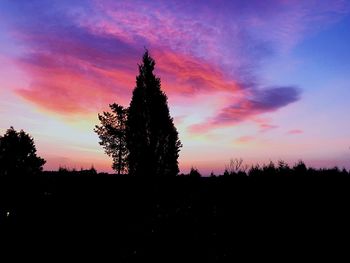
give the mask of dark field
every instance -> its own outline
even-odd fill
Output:
[[[350,177],[275,177],[253,178],[247,177],[191,178],[187,177],[163,178],[141,178],[105,176],[41,176],[24,178],[0,178],[0,232],[12,238],[5,241],[15,246],[21,243],[34,244],[40,249],[47,248],[62,252],[69,248],[75,251],[81,246],[85,255],[92,253],[99,247],[113,254],[113,258],[128,261],[157,258],[187,259],[220,261],[247,250],[247,258],[252,254],[261,253],[267,255],[273,251],[310,250],[310,244],[323,244],[340,240],[348,241],[349,223]],[[265,247],[260,251],[255,249]]]

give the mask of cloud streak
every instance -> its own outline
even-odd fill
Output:
[[[245,98],[224,108],[217,114],[203,123],[192,125],[194,126],[189,127],[190,132],[197,133],[203,133],[213,128],[231,126],[236,125],[257,115],[270,112],[274,112],[280,108],[284,107],[291,103],[298,101],[300,98],[300,90],[294,87],[274,87],[261,90],[254,91],[251,98]],[[265,124],[261,127],[262,129],[269,128],[274,128],[273,126]]]
[[[287,133],[291,135],[301,134],[305,132],[304,131],[299,129],[291,129],[293,130],[289,130]]]
[[[235,143],[244,144],[249,143],[254,140],[254,137],[252,136],[242,136],[238,138],[235,140]]]

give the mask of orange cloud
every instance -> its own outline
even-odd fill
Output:
[[[250,141],[254,140],[254,137],[250,136],[244,136],[237,138],[235,141],[238,143],[243,143],[241,144],[252,142]]]

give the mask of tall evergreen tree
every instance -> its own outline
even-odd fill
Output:
[[[128,152],[126,142],[126,127],[125,129],[127,114],[127,109],[120,105],[114,103],[110,105],[112,112],[104,112],[103,115],[97,115],[101,123],[101,126],[96,125],[94,130],[98,135],[100,139],[100,145],[102,145],[105,150],[106,154],[113,158],[113,163],[112,167],[119,175],[126,172],[127,168],[127,164],[126,159]]]
[[[167,103],[167,97],[161,89],[161,83],[159,78],[154,75],[155,62],[149,55],[147,50],[143,57],[143,62],[139,67],[139,74],[136,78],[136,86],[134,90],[128,113],[126,125],[126,137],[127,147],[129,151],[128,158],[129,174],[137,176],[141,175],[166,176],[174,176],[178,174],[178,159],[181,143],[178,137],[178,133],[173,123],[173,120],[170,115]]]

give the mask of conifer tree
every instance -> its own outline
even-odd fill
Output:
[[[181,143],[178,137],[178,133],[173,123],[173,120],[170,115],[167,101],[167,97],[161,89],[161,83],[159,78],[154,75],[155,61],[149,55],[147,50],[143,57],[142,63],[139,67],[139,74],[136,78],[136,84],[128,112],[128,116],[126,124],[126,140],[129,153],[127,158],[129,169],[129,174],[137,176],[141,175],[164,176],[174,176],[178,174],[178,159]]]

